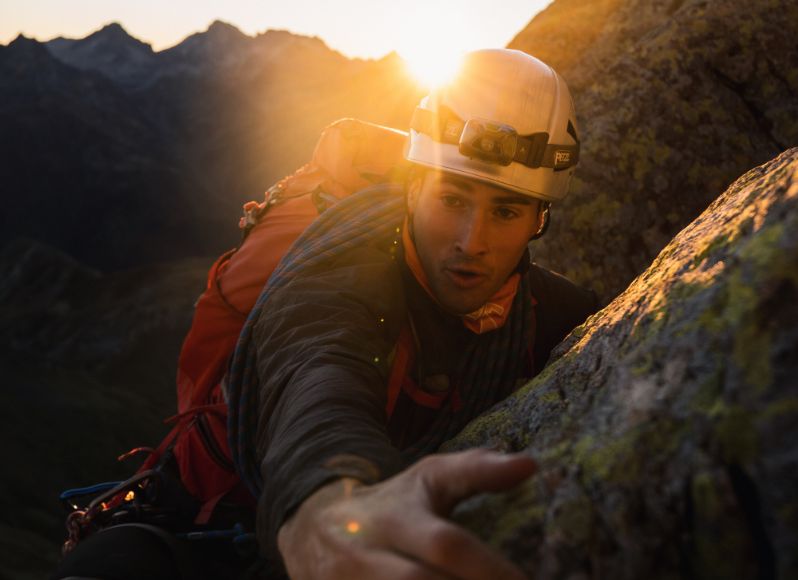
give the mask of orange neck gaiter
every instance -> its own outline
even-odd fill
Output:
[[[470,313],[461,316],[464,326],[476,334],[481,334],[502,327],[508,318],[514,298],[520,282],[520,274],[514,273],[507,280],[501,288],[480,308]],[[408,222],[406,217],[402,234],[404,249],[405,262],[418,282],[427,293],[436,303],[440,304],[431,289],[417,253],[414,243],[409,234]]]

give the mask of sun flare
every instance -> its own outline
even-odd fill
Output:
[[[444,84],[456,74],[463,55],[468,51],[479,47],[474,45],[475,40],[469,31],[474,29],[468,14],[455,0],[438,0],[427,4],[423,13],[411,12],[407,14],[408,21],[401,29],[408,31],[402,38],[406,40],[398,48],[398,52],[405,62],[408,70],[418,82],[428,88]]]
[[[407,68],[416,81],[427,88],[435,87],[446,83],[452,79],[457,73],[464,51],[450,52],[441,51],[433,54],[402,55]]]

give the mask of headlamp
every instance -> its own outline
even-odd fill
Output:
[[[461,154],[471,158],[477,158],[488,162],[506,166],[513,161],[517,150],[518,132],[511,126],[480,119],[471,119],[466,122],[459,139],[459,150]]]
[[[571,145],[561,145],[549,143],[549,133],[539,132],[527,135],[519,135],[513,126],[479,118],[468,119],[465,123],[444,106],[436,113],[418,106],[411,121],[411,129],[429,135],[435,140],[442,143],[457,145],[461,155],[504,166],[516,162],[533,169],[544,167],[560,171],[574,166],[578,163],[580,144],[572,123],[568,122],[567,132],[576,142]]]

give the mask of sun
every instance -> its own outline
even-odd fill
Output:
[[[440,51],[432,53],[426,53],[408,54],[400,53],[408,70],[418,83],[426,88],[432,88],[449,82],[456,74],[460,67],[460,63],[465,50],[457,51]]]
[[[412,76],[421,84],[428,88],[444,84],[456,74],[462,57],[467,51],[475,49],[473,30],[474,23],[470,22],[468,14],[456,0],[436,0],[428,2],[423,12],[409,11],[404,15],[407,20],[402,27],[405,32],[402,36],[402,44],[396,48]]]

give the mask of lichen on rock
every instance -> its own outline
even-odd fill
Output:
[[[569,336],[555,352],[548,369],[445,446],[447,450],[484,445],[526,451],[539,460],[540,472],[510,495],[480,497],[461,506],[455,517],[504,551],[536,578],[709,578],[798,577],[798,327],[798,147],[743,175],[670,243],[621,295]]]

